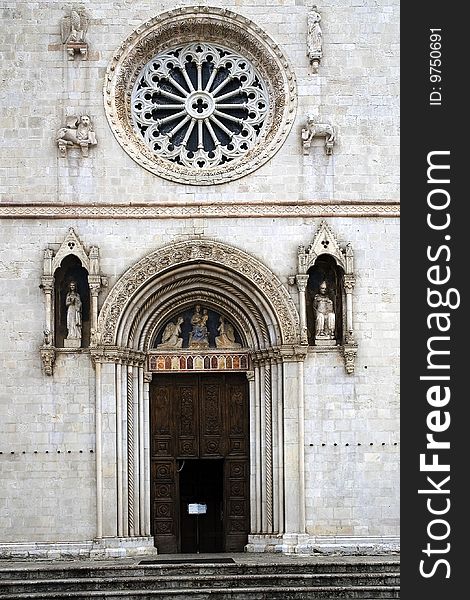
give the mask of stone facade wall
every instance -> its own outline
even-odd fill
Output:
[[[60,24],[66,5],[52,1],[2,0],[2,85],[0,94],[4,114],[0,126],[0,205],[38,203],[74,207],[84,204],[190,204],[303,202],[341,204],[363,201],[387,204],[398,200],[398,0],[326,0],[321,6],[324,52],[318,74],[313,76],[306,53],[307,3],[303,0],[234,0],[230,2],[200,2],[241,13],[265,29],[289,57],[297,78],[299,101],[296,120],[286,143],[270,161],[247,177],[223,185],[200,187],[167,182],[143,170],[117,145],[104,114],[102,91],[106,67],[114,51],[136,27],[159,12],[175,8],[174,2],[134,0],[80,2],[90,15],[88,60],[69,61],[60,40]],[[200,237],[218,240],[249,252],[273,271],[288,288],[287,278],[296,272],[297,246],[310,243],[321,219],[304,217],[242,218],[237,218],[123,219],[9,219],[0,222],[0,312],[3,316],[0,341],[0,542],[91,540],[95,534],[94,373],[88,353],[58,353],[52,379],[42,373],[39,352],[44,330],[44,293],[39,289],[44,248],[59,246],[71,225],[86,246],[99,245],[102,271],[109,279],[109,289],[134,262],[167,243]],[[359,346],[355,376],[346,375],[342,357],[336,352],[309,352],[305,365],[305,469],[308,533],[312,535],[388,536],[398,534],[398,411],[398,221],[393,218],[328,218],[328,223],[341,242],[351,242],[355,252],[355,318]],[[93,118],[98,144],[87,158],[59,158],[55,137],[66,116],[87,113]],[[300,132],[312,110],[336,125],[339,133],[333,156],[325,155],[322,140],[316,140],[308,156],[303,154]],[[297,288],[288,287],[298,306]],[[194,5],[186,0],[177,6]]]
[[[346,375],[342,358],[336,350],[325,353],[310,351],[305,364],[305,414],[306,484],[308,533],[319,535],[396,535],[398,530],[398,446],[392,445],[398,441],[398,222],[394,219],[335,219],[334,227],[340,241],[353,243],[356,264],[355,317],[359,347],[355,376]],[[7,290],[0,300],[6,324],[3,331],[0,364],[3,374],[2,389],[2,467],[4,512],[7,526],[3,531],[10,541],[59,537],[63,540],[89,539],[94,527],[94,466],[90,450],[94,449],[94,374],[88,354],[60,353],[51,379],[42,374],[38,349],[43,340],[44,296],[39,288],[42,248],[62,241],[70,222],[57,220],[48,222],[3,221],[8,260],[0,274],[3,289]],[[203,220],[170,220],[78,222],[77,232],[85,244],[100,244],[102,270],[109,278],[109,290],[125,270],[151,251],[174,241],[202,236],[237,246],[263,261],[287,286],[287,277],[295,271],[297,247],[310,242],[320,221],[312,219],[243,219],[237,220],[211,219]],[[32,527],[35,516],[24,509],[33,497],[36,513],[49,518],[47,535],[41,525]],[[56,531],[52,526],[59,509]],[[290,289],[297,303],[295,287]],[[20,245],[20,238],[31,242]]]
[[[3,149],[0,198],[4,201],[27,202],[57,201],[61,203],[104,202],[134,203],[139,202],[237,201],[247,203],[257,201],[320,199],[336,202],[347,200],[396,200],[398,181],[398,0],[381,0],[378,4],[370,0],[329,0],[321,5],[324,52],[318,75],[313,75],[306,55],[307,3],[299,0],[260,0],[202,3],[236,11],[257,23],[283,48],[295,71],[298,83],[299,103],[296,120],[288,140],[272,160],[249,176],[237,181],[211,187],[184,186],[160,179],[140,168],[123,152],[113,136],[104,114],[102,92],[106,67],[116,49],[135,28],[158,13],[176,7],[173,2],[122,1],[118,2],[87,1],[82,3],[91,15],[88,33],[89,59],[69,62],[60,39],[60,21],[65,13],[62,4],[55,2],[4,1],[2,13],[4,25],[4,83],[1,99],[6,108],[0,127]],[[98,143],[87,160],[58,158],[55,136],[66,115],[89,113],[93,119]],[[309,112],[317,112],[325,119],[330,119],[338,128],[338,143],[333,157],[326,157],[320,139],[309,156],[303,156],[300,133]],[[198,4],[186,0],[177,6]]]

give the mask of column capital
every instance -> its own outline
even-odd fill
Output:
[[[51,293],[53,289],[54,285],[54,276],[50,275],[43,275],[41,278],[41,287],[45,293]]]
[[[126,365],[130,367],[135,366],[143,367],[146,359],[146,353],[126,348],[119,347],[113,346],[115,347],[98,347],[90,349],[90,354],[94,364],[99,363],[113,363]]]
[[[355,285],[356,279],[354,275],[352,274],[345,274],[344,277],[344,286],[346,293],[351,293],[353,290]]]
[[[308,283],[309,275],[307,274],[297,274],[295,277],[297,286],[300,293],[301,292],[305,292]]]
[[[280,349],[280,355],[283,362],[302,362],[304,361],[308,351],[308,346],[282,346]]]

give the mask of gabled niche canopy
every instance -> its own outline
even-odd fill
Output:
[[[98,312],[98,294],[107,281],[100,275],[99,250],[96,246],[90,247],[88,251],[74,230],[70,228],[64,239],[56,251],[52,247],[45,248],[41,286],[46,296],[44,331],[44,342],[41,348],[41,353],[45,374],[52,375],[56,350],[62,348],[71,351],[78,351],[91,345],[96,327]]]
[[[322,221],[309,247],[299,246],[298,253],[298,271],[295,279],[299,290],[301,309],[301,327],[303,334],[303,342],[315,347],[327,348],[341,345],[344,354],[347,373],[354,373],[354,362],[357,351],[357,344],[354,338],[353,315],[353,291],[355,282],[353,249],[350,243],[341,245],[326,221]]]

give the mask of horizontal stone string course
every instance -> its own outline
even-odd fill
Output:
[[[152,205],[93,205],[30,204],[8,204],[0,205],[0,218],[46,218],[57,219],[73,217],[77,219],[84,218],[140,218],[144,219],[153,218],[223,217],[281,217],[285,216],[312,217],[391,217],[396,218],[400,216],[399,203],[395,202],[381,203],[345,203],[331,204],[327,203],[309,204],[282,204],[271,203],[270,205],[254,204],[239,205],[235,204],[216,204],[206,205],[196,204],[156,206]]]

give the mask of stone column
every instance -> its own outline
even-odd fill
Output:
[[[101,380],[101,363],[98,358],[95,364],[95,441],[96,463],[96,538],[100,540],[103,536],[103,495],[102,472],[102,403]]]
[[[93,335],[97,332],[98,312],[98,297],[101,287],[101,277],[94,275],[89,275],[88,278],[89,285],[91,298],[91,322],[90,326],[92,335],[92,346],[93,344]]]
[[[146,477],[145,464],[145,426],[144,393],[144,370],[143,366],[138,366],[138,425],[139,439],[138,448],[139,478],[139,535],[144,536],[146,528],[145,517],[146,495],[146,490],[145,481]]]
[[[251,450],[254,458],[252,471],[254,474],[254,487],[253,491],[256,499],[256,514],[255,527],[253,527],[253,533],[262,533],[262,501],[261,478],[261,410],[260,387],[260,368],[258,363],[254,363],[254,411],[251,416],[255,425],[255,433],[252,442],[252,446]]]
[[[278,488],[278,495],[274,497],[277,502],[279,519],[279,526],[277,531],[281,533],[285,531],[284,500],[285,490],[284,483],[284,400],[283,381],[284,379],[282,358],[276,357],[277,377],[277,431],[278,453],[278,470],[277,474]]]
[[[145,474],[144,481],[144,530],[141,535],[150,536],[151,520],[151,514],[150,497],[151,493],[150,484],[151,479],[150,466],[150,385],[152,378],[152,372],[144,372],[143,383],[144,417],[144,470]]]
[[[135,429],[134,406],[134,392],[133,369],[131,365],[127,365],[127,401],[126,405],[127,411],[127,467],[128,501],[128,535],[131,537],[135,535],[136,528],[135,507]]]
[[[299,310],[300,324],[301,344],[308,344],[307,323],[306,300],[306,290],[309,276],[306,274],[296,274],[296,281],[299,294]]]
[[[284,509],[285,519],[285,534],[303,534],[305,530],[305,495],[304,472],[304,416],[303,361],[305,357],[305,353],[299,353],[299,355],[285,356],[283,366],[284,378],[284,483],[286,492]]]
[[[54,276],[43,276],[41,279],[42,288],[45,294],[45,329],[51,333],[52,340],[52,344],[55,345],[54,336],[53,309],[53,303],[52,298],[54,287]]]
[[[250,514],[251,532],[255,534],[258,530],[258,522],[257,517],[258,511],[257,507],[260,500],[257,495],[256,477],[257,471],[257,464],[255,447],[256,435],[256,416],[255,393],[255,375],[254,371],[247,371],[246,374],[249,384],[249,412],[250,416],[249,420],[250,428]]]
[[[117,509],[118,505],[117,490],[117,461],[116,392],[116,366],[114,362],[102,362],[101,368],[101,451],[102,476],[103,538],[117,537]]]
[[[355,276],[347,273],[344,277],[344,285],[346,296],[346,326],[345,339],[346,343],[352,342],[354,339],[353,312],[353,291],[355,283]]]
[[[124,524],[123,481],[123,429],[122,382],[122,364],[116,364],[116,432],[117,454],[117,520],[118,536],[122,537],[124,534]]]
[[[271,378],[272,400],[272,485],[273,489],[272,498],[272,507],[273,511],[272,530],[273,533],[278,533],[282,531],[282,520],[279,503],[280,496],[283,495],[283,489],[280,485],[280,480],[279,476],[281,459],[282,435],[282,421],[279,420],[279,411],[282,415],[282,391],[280,400],[279,395],[279,366],[277,360],[271,358]]]
[[[264,509],[265,513],[263,517],[263,533],[271,534],[273,531],[273,450],[272,427],[272,380],[271,363],[269,359],[265,361],[264,370],[264,378],[262,382],[263,408],[264,432],[264,468],[263,489],[265,490]]]

